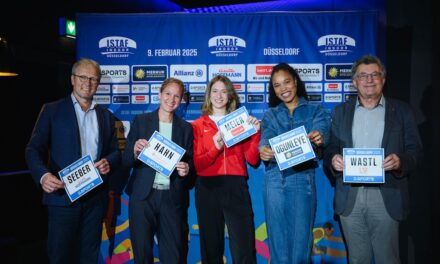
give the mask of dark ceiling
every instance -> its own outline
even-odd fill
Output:
[[[213,6],[229,5],[236,4],[250,3],[261,2],[269,2],[269,0],[240,0],[242,1],[234,0],[216,0],[212,1],[202,0],[193,0],[195,1],[187,0],[170,0],[173,2],[185,8],[195,8]]]

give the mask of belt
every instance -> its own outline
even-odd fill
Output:
[[[158,190],[169,190],[170,188],[170,186],[169,185],[161,184],[153,183],[153,184],[152,188]]]

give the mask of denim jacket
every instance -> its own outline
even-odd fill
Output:
[[[288,109],[282,101],[278,106],[270,108],[265,112],[261,126],[261,138],[259,148],[263,146],[270,146],[269,139],[296,128],[304,125],[307,133],[316,130],[320,132],[324,140],[324,146],[329,142],[330,130],[330,116],[321,105],[311,104],[302,97],[301,97],[298,105],[293,112],[291,117]],[[315,162],[306,162],[285,170],[284,169],[283,174],[291,174],[296,173],[301,170],[314,168],[316,166]],[[279,168],[274,157],[270,161],[266,162],[266,171],[276,170],[279,171]]]

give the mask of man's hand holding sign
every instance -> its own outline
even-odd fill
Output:
[[[97,168],[97,167],[101,167],[100,172],[109,172],[109,164],[105,165],[106,161],[101,160],[98,165],[94,164],[90,155],[86,155],[65,168],[58,173],[62,181],[67,194],[72,203],[73,202],[95,188],[99,185],[103,183],[102,179]]]

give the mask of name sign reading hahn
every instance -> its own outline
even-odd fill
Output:
[[[177,164],[181,160],[186,150],[175,143],[165,137],[157,131],[155,131],[148,141],[149,142],[149,146],[143,149],[137,158],[157,171],[168,177],[171,175]]]

